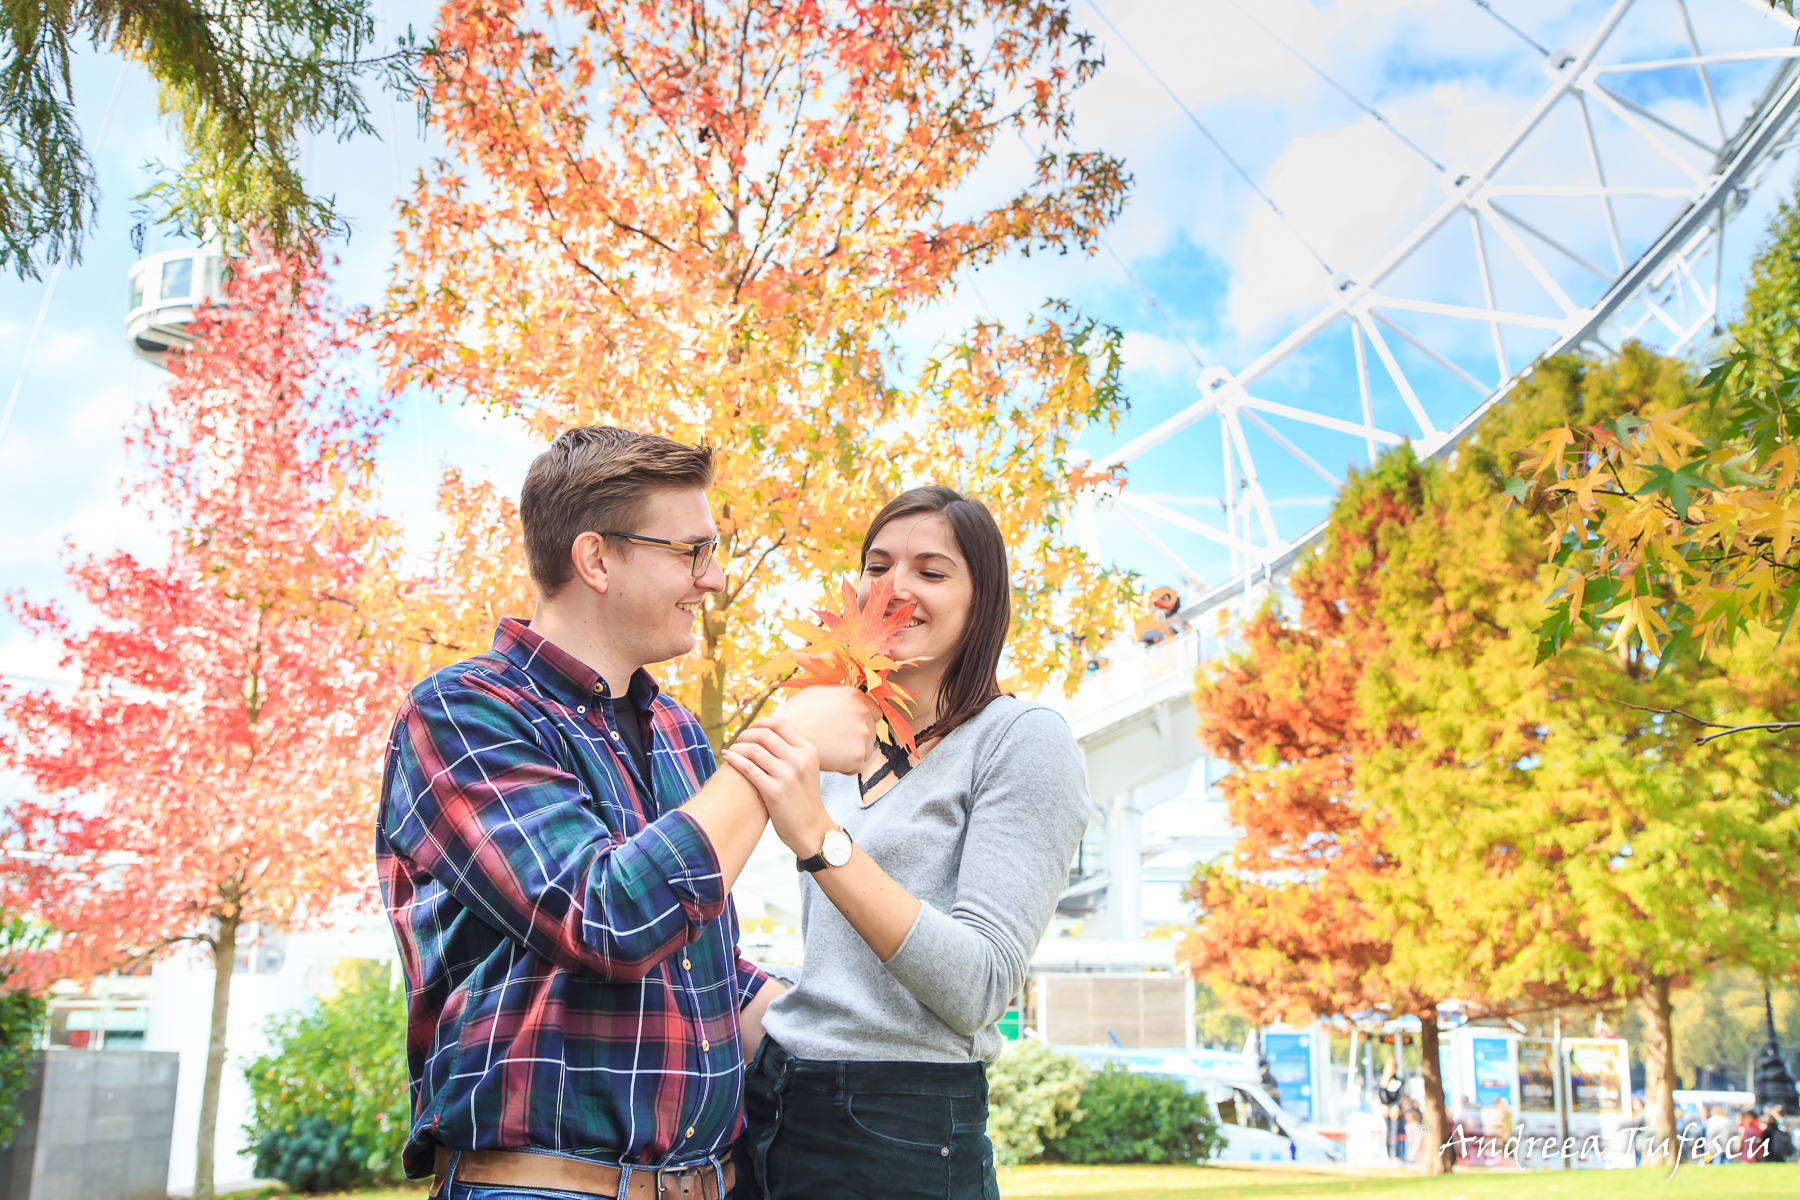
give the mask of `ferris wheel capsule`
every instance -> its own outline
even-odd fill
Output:
[[[127,332],[135,356],[159,366],[170,349],[186,347],[192,340],[189,330],[197,308],[203,301],[216,299],[221,291],[222,255],[216,247],[167,250],[140,259],[129,269],[129,308],[126,316]]]

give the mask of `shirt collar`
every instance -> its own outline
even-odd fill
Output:
[[[606,683],[598,672],[531,629],[527,621],[509,617],[501,619],[494,635],[493,648],[557,699],[571,707],[585,703],[592,697],[609,695]],[[627,689],[627,700],[646,713],[660,693],[659,685],[646,669],[640,668],[633,673]]]

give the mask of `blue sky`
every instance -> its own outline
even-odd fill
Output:
[[[1137,282],[1107,253],[1090,260],[1039,258],[985,268],[962,294],[924,319],[948,331],[987,308],[1011,321],[1055,295],[1124,330],[1131,412],[1117,434],[1093,430],[1082,443],[1097,457],[1197,398],[1195,356],[1237,371],[1278,340],[1326,298],[1328,281],[1298,238],[1352,276],[1372,264],[1442,197],[1436,170],[1320,79],[1230,0],[1107,0],[1103,10],[1149,64],[1149,70],[1078,0],[1074,16],[1107,46],[1109,66],[1080,99],[1078,139],[1123,155],[1137,178],[1131,202],[1107,240]],[[0,454],[0,589],[59,597],[65,543],[85,553],[120,547],[154,553],[159,541],[142,516],[120,505],[123,427],[160,375],[131,356],[122,330],[136,196],[146,183],[144,163],[169,151],[146,77],[114,59],[84,53],[76,63],[75,87],[104,195],[83,262],[62,272],[29,361],[25,346],[46,294],[46,282],[0,278],[0,407],[18,382],[18,402]],[[1473,163],[1515,123],[1546,84],[1539,54],[1468,0],[1363,0],[1334,4],[1264,0],[1255,16],[1444,164]],[[373,117],[382,138],[310,145],[305,166],[316,188],[336,194],[356,228],[338,247],[337,290],[348,304],[378,301],[390,258],[395,195],[439,149],[405,106],[378,96]],[[422,546],[433,536],[431,485],[445,463],[514,490],[535,447],[505,421],[412,395],[400,397],[382,455],[387,497]],[[1216,421],[1134,463],[1132,488],[1179,499],[1187,513],[1216,522],[1222,467]],[[1354,404],[1355,382],[1343,371],[1349,336],[1340,330],[1289,362],[1258,394],[1294,404]],[[1608,4],[1494,0],[1495,7],[1547,48],[1582,42]],[[1323,517],[1330,489],[1308,471],[1274,455],[1264,478],[1285,537]],[[1771,42],[1753,0],[1691,0],[1707,50]],[[1633,77],[1619,90],[1678,119],[1698,118],[1704,103],[1693,74]],[[1726,294],[1733,293],[1770,206],[1790,187],[1792,170],[1782,164],[1753,198],[1728,250]],[[1156,584],[1174,570],[1128,523],[1102,513],[1103,550]],[[53,654],[0,617],[0,675],[58,679]],[[1292,228],[1276,220],[1157,85],[1153,69],[1286,211]],[[1676,0],[1640,0],[1635,44],[1675,52],[1684,45]],[[1159,532],[1210,583],[1229,571],[1220,549],[1190,534]],[[1295,441],[1335,473],[1361,452],[1355,439],[1290,430]],[[1425,290],[1466,287],[1470,269],[1453,247],[1418,264]],[[1458,385],[1421,387],[1421,399],[1441,426],[1453,422],[1472,397]],[[1474,373],[1494,373],[1485,335],[1453,342],[1452,358]],[[431,7],[387,0],[383,19],[428,27]],[[1756,85],[1749,70],[1718,72],[1722,105]],[[1377,420],[1400,421],[1400,398],[1378,380]],[[1648,205],[1625,225],[1641,240],[1664,219]],[[1022,153],[1002,146],[988,169],[999,177],[1022,166]],[[1646,155],[1643,182],[1657,182],[1668,168]],[[1496,286],[1523,294],[1522,276],[1501,274]],[[1582,253],[1606,254],[1598,223]],[[151,230],[146,252],[171,246]],[[1422,359],[1402,345],[1408,372]]]

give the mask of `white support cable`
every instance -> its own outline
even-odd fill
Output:
[[[1596,79],[1585,83],[1583,90],[1597,99],[1624,123],[1638,133],[1664,158],[1697,184],[1704,178],[1704,172],[1695,166],[1683,155],[1648,129],[1645,122],[1654,124],[1681,138],[1715,159],[1720,151],[1654,113],[1600,85]]]
[[[1258,548],[1229,533],[1222,532],[1204,523],[1137,495],[1127,490],[1120,493],[1117,499],[1118,503],[1130,506],[1146,514],[1196,534],[1248,557],[1259,557]]]
[[[1616,273],[1610,273],[1577,252],[1517,215],[1510,209],[1504,208],[1491,201],[1486,201],[1486,207],[1523,231],[1528,233],[1604,282],[1611,284],[1617,277]]]
[[[1163,79],[1099,6],[1097,0],[1087,0],[1089,6],[1185,116],[1289,231],[1329,277],[1337,273],[1267,192],[1263,189],[1211,131]]]
[[[1800,58],[1800,45],[1777,48],[1725,53],[1659,60],[1648,60],[1628,63],[1596,64],[1591,70],[1594,75],[1632,74],[1661,71],[1685,67],[1701,68],[1713,65]]]
[[[1279,539],[1255,463],[1234,410],[1228,409],[1223,415],[1225,424],[1241,462],[1252,507],[1263,529],[1265,544],[1273,547]],[[1248,541],[1248,530],[1243,534]]]
[[[1486,305],[1491,312],[1496,309],[1495,291],[1493,286],[1480,219],[1471,209],[1468,213],[1472,241]],[[1488,320],[1496,362],[1498,377],[1503,382],[1510,374],[1500,322],[1496,314]]]
[[[1208,365],[1187,339],[1178,332],[1158,300],[1140,280],[1105,238],[1101,236],[1098,240],[1101,246],[1126,276],[1149,306],[1165,329],[1195,363],[1197,367],[1204,371]]]
[[[1224,1],[1280,45],[1328,85],[1377,122],[1398,140],[1441,173],[1449,169],[1400,130],[1381,112],[1355,95],[1281,36],[1235,0]]]
[[[1607,182],[1593,127],[1590,110],[1585,93],[1577,91],[1575,95],[1581,117],[1586,146],[1597,183],[1604,189]],[[1604,193],[1600,198],[1609,236],[1610,243],[1614,253],[1618,272],[1622,273],[1627,265],[1611,196]]]
[[[1513,219],[1510,214],[1484,199],[1476,201],[1491,226],[1517,258],[1566,316],[1574,316],[1582,308],[1571,299],[1543,264],[1527,248],[1507,223]],[[1603,279],[1609,279],[1603,272],[1567,250],[1563,251],[1596,272]],[[1506,220],[1496,220],[1497,216]]]
[[[1705,63],[1696,63],[1696,69],[1717,130],[1720,142],[1724,143],[1728,138],[1722,114]],[[1686,0],[1676,0],[1682,19],[1687,40],[1697,59],[1703,57]]]
[[[1335,476],[1264,420],[1253,408],[1244,405],[1238,411],[1301,463],[1329,485],[1335,488],[1341,486],[1342,481]]]
[[[1370,321],[1360,321],[1363,331],[1369,339],[1388,374],[1420,429],[1422,438],[1428,441],[1437,436],[1437,431],[1425,411],[1410,382],[1398,363],[1378,329]]]
[[[19,368],[4,411],[0,413],[0,450],[3,448],[37,342],[53,299],[62,272],[63,260],[59,257],[52,265],[51,273],[21,359]],[[94,154],[98,154],[105,142],[128,62],[122,60],[94,145]]]
[[[1535,49],[1540,56],[1548,58],[1550,51],[1494,9],[1488,0],[1472,0],[1472,2],[1509,31]]]
[[[1367,456],[1366,465],[1373,466],[1377,454],[1372,407],[1372,400],[1364,338],[1360,322],[1352,321],[1351,325],[1355,365],[1365,432],[1364,436]]]
[[[1426,344],[1420,339],[1375,309],[1370,308],[1370,317],[1395,333],[1428,357],[1454,374],[1484,399],[1493,389],[1470,374],[1451,360]]]
[[[1352,436],[1360,437],[1387,445],[1398,445],[1408,440],[1405,436],[1376,427],[1367,413],[1369,405],[1365,404],[1366,424],[1360,425],[1327,415],[1296,408],[1246,393],[1237,398],[1237,404],[1242,407],[1252,407],[1263,412]]]
[[[1177,568],[1189,582],[1203,586],[1203,577],[1160,538],[1130,512],[1122,507],[1117,507],[1118,515],[1144,537]]]
[[[1558,318],[1491,308],[1486,309],[1375,293],[1370,292],[1365,302],[1365,307],[1417,312],[1467,320],[1506,324],[1559,332],[1566,322]]]

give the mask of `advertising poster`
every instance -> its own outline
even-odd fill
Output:
[[[1615,1114],[1628,1112],[1628,1068],[1625,1058],[1625,1043],[1616,1041],[1580,1041],[1566,1044],[1571,1113]]]
[[[1510,1105],[1514,1103],[1513,1088],[1514,1071],[1509,1038],[1475,1037],[1471,1041],[1474,1076],[1474,1103],[1481,1108],[1491,1108],[1503,1099]]]
[[[1520,1039],[1518,1050],[1518,1073],[1520,1092],[1520,1110],[1551,1113],[1556,1112],[1555,1093],[1555,1067],[1552,1042],[1545,1040]]]
[[[1264,1052],[1269,1063],[1271,1073],[1279,1088],[1279,1104],[1289,1113],[1301,1121],[1310,1123],[1313,1119],[1312,1056],[1311,1033],[1264,1033]]]

